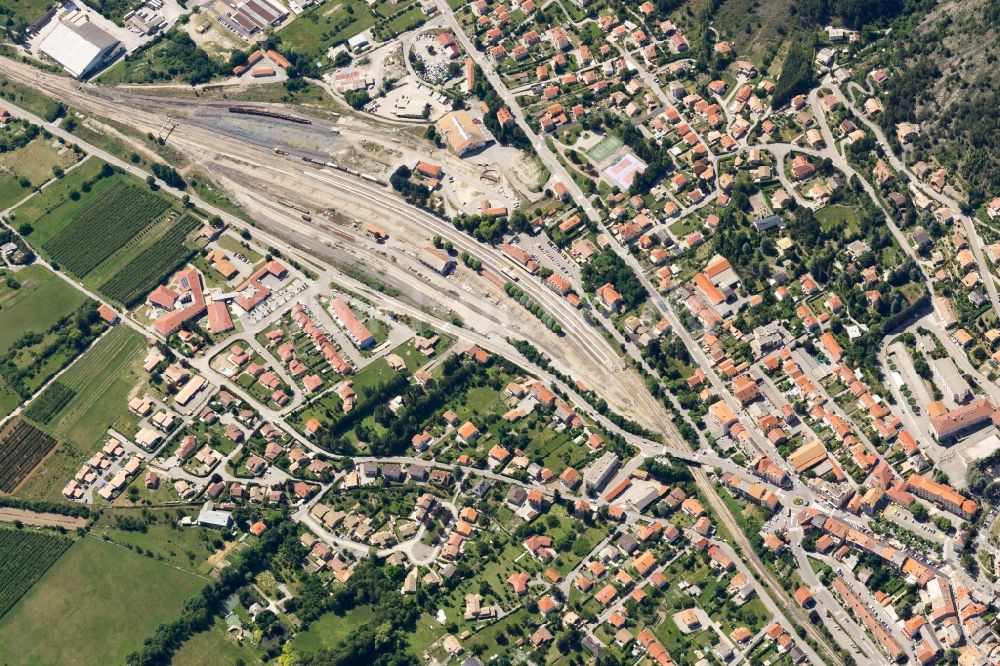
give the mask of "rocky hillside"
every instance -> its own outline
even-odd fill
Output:
[[[925,13],[895,27],[895,34],[887,42],[889,49],[881,61],[898,71],[888,87],[889,102],[881,122],[887,128],[902,120],[920,121],[924,131],[916,148],[918,158],[934,157],[960,178],[970,203],[974,208],[987,198],[1000,194],[1000,114],[996,111],[1000,96],[1000,78],[997,74],[1000,40],[997,23],[1000,18],[1000,0],[947,0]]]

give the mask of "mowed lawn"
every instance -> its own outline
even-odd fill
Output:
[[[173,568],[161,562],[88,536],[80,540],[50,569],[0,622],[0,662],[11,665],[77,664],[81,666],[120,663],[163,623],[179,616],[185,601],[207,584],[205,579]]]
[[[244,664],[258,664],[263,662],[258,654],[259,648],[251,647],[247,638],[241,646],[226,635],[227,628],[224,620],[219,617],[209,630],[195,634],[180,647],[171,659],[171,666],[204,666],[210,664],[228,665],[238,663],[241,659]]]
[[[860,229],[859,214],[857,208],[847,205],[829,205],[816,211],[814,215],[819,220],[823,231],[847,235],[857,233]]]
[[[31,265],[17,272],[15,276],[21,287],[15,290],[0,284],[0,354],[6,352],[10,346],[28,332],[43,332],[53,325],[62,317],[72,313],[85,302],[87,296],[42,265]]]
[[[139,373],[145,343],[141,335],[129,328],[119,326],[102,338],[62,375],[60,381],[78,393],[44,428],[60,441],[57,447],[41,466],[35,470],[18,491],[21,497],[57,500],[61,499],[61,491],[65,484],[95,451],[108,428],[122,412],[126,412],[128,395],[140,380]]]
[[[356,628],[374,619],[374,613],[371,605],[362,605],[342,615],[327,613],[311,623],[306,630],[297,634],[293,640],[293,646],[298,652],[307,654],[336,647],[343,640]]]
[[[12,206],[30,194],[32,191],[30,187],[23,187],[20,183],[19,178],[11,173],[7,172],[0,175],[0,211]]]

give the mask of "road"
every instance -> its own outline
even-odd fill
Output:
[[[899,173],[906,175],[911,185],[926,196],[944,206],[948,207],[962,224],[981,277],[986,287],[994,312],[1000,314],[1000,301],[993,274],[983,254],[982,240],[975,228],[973,220],[964,213],[964,207],[948,195],[936,192],[921,181],[916,175],[895,153],[880,126],[872,121],[857,108],[850,96],[845,94],[829,75],[823,79],[822,84],[830,88],[839,101],[853,112],[855,117],[874,135],[890,166]],[[868,94],[872,94],[856,83],[850,85]]]
[[[790,548],[795,555],[799,574],[812,593],[816,604],[816,613],[828,620],[824,625],[842,646],[855,646],[852,655],[858,663],[863,663],[867,660],[873,663],[882,658],[882,654],[864,631],[844,610],[816,574],[802,545],[802,529],[794,526],[789,528]]]
[[[671,447],[687,448],[669,417],[635,374],[615,370],[617,355],[599,332],[566,303],[524,273],[522,269],[488,246],[477,244],[437,217],[403,205],[391,193],[335,172],[318,173],[293,166],[290,160],[277,160],[268,147],[242,141],[188,122],[180,125],[171,136],[172,146],[221,175],[238,200],[252,207],[263,224],[285,236],[323,236],[322,245],[344,246],[335,236],[304,224],[273,203],[276,196],[312,201],[315,208],[322,209],[322,200],[355,201],[387,219],[400,219],[429,235],[440,235],[484,261],[488,268],[508,270],[526,276],[520,281],[526,292],[559,321],[567,332],[566,341],[533,330],[529,335],[514,322],[492,320],[491,305],[481,304],[473,330],[481,327],[489,340],[514,328],[574,375],[581,376],[591,386],[598,386],[616,411],[634,414],[639,422],[662,431]],[[160,100],[153,102],[135,94],[102,89],[95,92],[89,85],[76,89],[65,80],[29,70],[10,60],[10,75],[32,86],[42,80],[69,103],[88,112],[115,118],[141,129],[158,127],[171,103]],[[454,21],[455,32],[514,114],[516,121],[534,143],[544,165],[564,183],[592,220],[601,221],[596,211],[541,138],[531,131],[518,104],[489,63],[474,49],[446,6],[442,12]],[[620,245],[612,241],[612,247],[640,277],[661,314],[667,318],[699,365],[707,370],[713,389],[739,414],[739,408],[724,382],[712,371],[713,366],[667,302],[658,293],[636,260]],[[758,558],[704,472],[698,468],[695,479],[750,564],[776,598],[791,604],[779,583]],[[362,244],[346,250],[364,257],[397,280],[409,280],[414,269],[412,257],[407,268],[405,252],[388,253]],[[831,144],[819,154],[782,143],[762,147],[774,153],[780,165],[790,150],[829,157],[849,175],[853,172]],[[436,282],[421,291],[422,297],[451,309]],[[817,643],[826,647],[824,639],[792,605],[791,613]],[[887,216],[901,246],[912,255],[912,249]],[[566,349],[584,353],[586,365],[566,354]],[[751,425],[747,427],[759,444],[760,436]],[[831,652],[829,662],[842,663]],[[242,226],[230,216],[222,216],[233,224]],[[216,212],[198,199],[195,204]],[[311,246],[307,250],[321,252],[321,247]],[[197,105],[197,101],[185,100],[184,105]],[[629,353],[635,358],[636,350],[629,346]],[[463,303],[463,312],[472,309]]]
[[[301,200],[306,194],[317,196],[316,209],[330,205],[319,202],[343,199],[346,194],[373,210],[387,221],[403,218],[423,225],[429,237],[431,230],[456,242],[456,247],[482,258],[488,267],[499,273],[499,266],[525,276],[520,286],[535,300],[541,303],[563,326],[572,345],[552,334],[532,318],[518,317],[519,321],[505,317],[490,326],[497,336],[519,332],[537,347],[545,349],[554,362],[563,366],[567,374],[581,378],[587,385],[604,385],[604,397],[616,411],[630,413],[647,427],[658,428],[661,408],[649,394],[638,375],[626,370],[606,341],[576,310],[503,256],[457,232],[445,221],[407,206],[390,193],[355,179],[348,179],[333,172],[321,174],[323,186],[311,190],[303,180],[304,171],[290,160],[276,160],[273,151],[184,123],[172,133],[170,144],[197,159],[225,162],[213,172],[226,175],[245,169],[274,190],[273,196]],[[67,101],[91,113],[113,114],[123,121],[137,122],[140,129],[160,125],[163,115],[146,113],[136,108],[139,96],[123,94],[127,102],[116,103],[78,91],[68,80],[34,71],[14,61],[8,75],[34,86],[36,75],[42,77],[48,89],[61,92]],[[257,208],[257,219],[284,236],[295,231],[310,252],[322,252],[327,244],[345,246],[339,237],[306,224],[275,203],[268,209]],[[457,299],[448,298],[440,287],[412,280],[412,274],[384,257],[384,250],[351,245],[350,253],[362,251],[371,264],[420,289],[421,298],[437,302],[444,311],[454,308]],[[244,223],[192,196],[197,207],[220,215],[233,226],[244,227]],[[100,157],[142,178],[146,173],[101,151],[94,151]],[[469,316],[484,318],[496,317],[498,313],[492,303],[485,303]],[[227,182],[241,194],[260,199],[260,187],[250,191],[234,178]],[[54,133],[81,142],[49,123],[40,123]],[[476,292],[461,299],[464,304],[480,302]],[[170,106],[163,99],[157,99],[149,103]],[[100,95],[110,96],[105,89],[99,89]],[[324,241],[309,240],[322,235]],[[513,311],[521,315],[516,304]]]

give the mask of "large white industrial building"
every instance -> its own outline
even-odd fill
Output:
[[[46,56],[58,63],[75,77],[82,78],[96,71],[112,58],[121,44],[119,40],[89,21],[71,22],[60,20],[39,45],[39,50]]]

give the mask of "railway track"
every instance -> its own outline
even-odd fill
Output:
[[[168,98],[112,92],[98,88],[84,93],[82,87],[74,91],[66,90],[62,100],[91,113],[96,113],[122,122],[123,106],[127,108],[128,124],[152,132],[162,121],[162,114],[138,108],[139,104],[161,111],[175,109],[187,111],[194,104],[200,107],[228,112],[229,102],[178,100]],[[789,612],[817,644],[825,648],[831,663],[842,666],[843,661],[829,649],[826,641],[789,601],[778,581],[756,556],[751,546],[716,493],[704,471],[693,469],[695,479],[742,551],[749,565],[764,582],[772,594],[788,608]],[[220,131],[217,127],[207,127],[195,119],[187,118],[183,123],[199,130],[195,133],[179,128],[174,141],[187,144],[189,151],[219,150],[222,155],[234,159],[247,154],[246,150],[240,150],[210,133]],[[690,449],[664,411],[660,407],[654,415],[652,411],[648,413],[658,424],[665,437],[676,445],[686,449]],[[38,75],[32,80],[17,67],[8,67],[7,75],[28,85],[37,87]],[[262,150],[273,151],[273,146],[241,136],[236,141],[249,143]],[[570,318],[564,321],[564,328],[579,326],[590,327],[573,316],[562,313]],[[385,139],[381,133],[352,129],[360,134]],[[581,345],[592,352],[596,351],[588,342]],[[392,214],[398,215],[403,202],[397,202],[397,208]],[[483,250],[473,243],[472,250],[478,254]],[[648,409],[652,406],[647,403],[641,409]],[[595,345],[599,348],[607,345],[601,340],[603,344]]]

